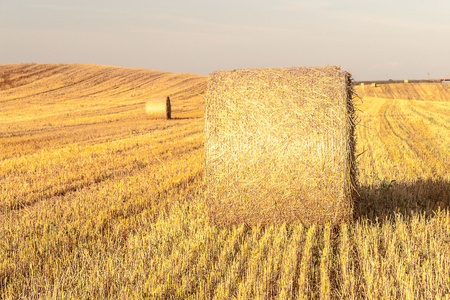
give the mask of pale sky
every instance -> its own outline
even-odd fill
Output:
[[[215,70],[247,68],[338,65],[351,72],[356,80],[415,79],[442,78],[450,71],[450,0],[337,0],[333,1],[317,0],[278,1],[260,0],[102,0],[0,0],[0,64],[32,62],[41,63],[90,63],[175,72],[185,72],[206,75]]]

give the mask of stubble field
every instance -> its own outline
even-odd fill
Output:
[[[355,207],[354,221],[335,228],[325,225],[304,226],[300,224],[249,228],[222,228],[209,225],[204,195],[203,100],[207,78],[197,75],[86,65],[51,65],[24,64],[0,66],[0,274],[0,298],[151,299],[298,299],[318,298],[322,299],[357,298],[382,299],[450,299],[450,100],[394,99],[364,96],[354,100],[358,108],[357,147],[359,171],[359,199]],[[145,98],[172,95],[173,120],[148,120],[144,112]],[[356,93],[365,95],[359,86]]]

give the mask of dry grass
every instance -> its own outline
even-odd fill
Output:
[[[336,67],[307,68],[247,69],[215,72],[210,75],[206,106],[205,136],[207,197],[211,207],[211,219],[214,224],[227,224],[290,223],[298,221],[305,223],[338,223],[351,217],[355,184],[354,139],[354,116],[350,75]]]
[[[145,108],[148,118],[153,119],[171,119],[171,107],[170,98],[168,97],[155,97],[148,99],[146,103]]]
[[[105,110],[91,110],[91,100],[80,96],[99,91],[94,84],[87,90],[68,89],[64,97],[48,96],[54,88],[48,72],[29,79],[36,90],[20,88],[23,98],[12,100],[15,90],[0,90],[0,100],[9,95],[8,110],[1,106],[0,212],[0,299],[38,299],[59,298],[86,299],[228,299],[244,295],[248,298],[289,299],[300,297],[342,299],[448,299],[450,295],[450,156],[450,102],[393,100],[365,97],[358,110],[360,122],[357,132],[360,173],[359,204],[355,206],[354,221],[335,228],[324,225],[307,226],[295,225],[220,228],[209,224],[204,195],[204,123],[202,119],[148,120],[142,112],[142,101],[128,114],[115,107],[120,95],[108,104],[108,95],[103,100]],[[31,113],[40,109],[39,102],[64,113],[54,116],[49,127],[49,110],[44,115]],[[77,114],[66,116],[73,107],[66,109],[65,97],[81,107]],[[192,98],[184,104],[190,107],[201,106]],[[23,113],[20,108],[31,104],[35,104]],[[103,81],[99,66],[97,81]],[[155,87],[169,93],[171,88]],[[77,72],[84,72],[81,66],[76,66]],[[130,70],[122,69],[125,78]],[[57,72],[53,79],[63,76]],[[202,114],[192,110],[191,115]],[[9,66],[10,70],[22,68]]]

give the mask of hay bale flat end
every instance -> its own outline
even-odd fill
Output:
[[[153,119],[171,119],[171,107],[170,98],[168,97],[153,97],[148,99],[147,99],[145,108],[148,118]]]
[[[349,73],[337,67],[297,67],[293,68],[247,69],[212,72],[209,77],[205,114],[205,142],[207,199],[212,223],[229,225],[245,223],[249,225],[298,222],[307,223],[339,222],[351,218],[356,180],[354,124],[351,77]]]

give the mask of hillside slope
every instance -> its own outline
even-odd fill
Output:
[[[115,108],[116,112],[135,109],[143,105],[147,97],[162,96],[171,96],[174,117],[181,117],[187,115],[201,117],[203,108],[202,98],[206,85],[206,77],[192,74],[180,74],[142,69],[134,69],[85,64],[43,64],[27,63],[25,64],[0,65],[0,122],[8,117],[9,112],[14,111],[14,117],[17,121],[59,115],[67,113],[84,115],[83,111],[95,111],[96,115],[102,114],[101,110],[109,110]],[[16,116],[19,104],[21,109],[20,116]]]
[[[0,149],[0,160],[17,155],[29,154],[52,147],[58,147],[73,143],[90,143],[94,140],[98,142],[119,138],[132,132],[148,132],[158,128],[170,126],[175,127],[188,122],[193,118],[203,118],[203,96],[206,89],[207,77],[193,74],[180,74],[142,69],[133,69],[86,64],[28,64],[0,65]],[[167,123],[157,120],[148,120],[145,114],[145,103],[147,98],[157,96],[171,96],[173,121]]]
[[[359,85],[355,86],[355,91],[359,97],[375,97],[389,99],[421,100],[426,101],[450,101],[450,83],[426,82],[421,82],[419,83],[387,83],[377,84],[376,86],[370,85]]]

